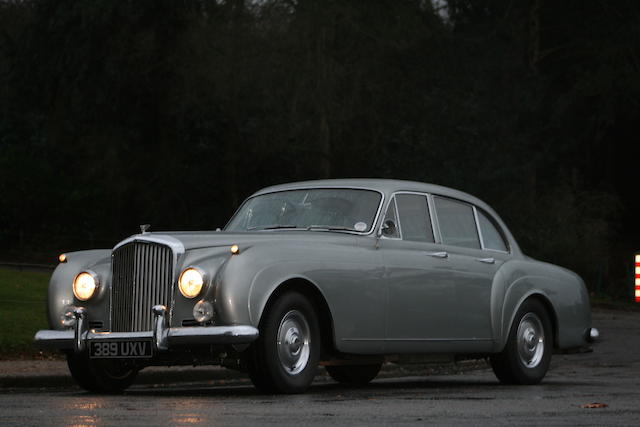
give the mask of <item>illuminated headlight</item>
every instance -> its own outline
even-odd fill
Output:
[[[213,308],[212,304],[206,301],[201,300],[194,306],[193,313],[194,318],[197,322],[202,323],[206,322],[212,319],[213,315]]]
[[[183,296],[187,298],[195,298],[201,291],[203,287],[205,280],[204,273],[200,270],[194,267],[189,267],[182,272],[180,276],[178,281],[179,289]]]
[[[99,284],[98,276],[94,272],[90,271],[84,271],[77,275],[74,280],[73,285],[73,292],[76,298],[81,301],[86,301],[93,297],[95,293],[98,288]]]

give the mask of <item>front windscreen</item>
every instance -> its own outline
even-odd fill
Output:
[[[381,199],[381,194],[375,191],[358,189],[326,188],[317,188],[274,192],[252,197],[245,202],[226,227],[225,231],[250,231],[274,229],[322,229],[367,232],[372,228]]]

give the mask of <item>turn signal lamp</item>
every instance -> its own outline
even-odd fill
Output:
[[[640,302],[640,254],[636,254],[635,257],[635,270],[634,291],[634,296],[635,302]]]
[[[233,244],[230,248],[230,252],[234,255],[235,255],[239,254],[240,250],[238,245],[237,244]]]
[[[60,254],[58,257],[58,261],[61,263],[65,263],[67,261],[67,257],[66,254]]]

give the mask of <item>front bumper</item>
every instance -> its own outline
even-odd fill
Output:
[[[82,307],[75,308],[73,312],[76,319],[74,330],[42,330],[37,332],[34,338],[35,345],[41,348],[64,350],[73,350],[78,353],[85,351],[88,342],[104,340],[131,341],[148,340],[152,341],[156,351],[165,351],[173,347],[194,344],[209,344],[213,345],[224,344],[240,345],[249,344],[258,338],[259,333],[256,327],[244,325],[230,326],[184,327],[169,328],[166,313],[166,307],[159,305],[153,307],[154,321],[154,331],[132,332],[95,332],[87,330],[86,312]]]

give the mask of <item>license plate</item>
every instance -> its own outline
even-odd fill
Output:
[[[149,341],[99,341],[99,342],[90,342],[90,358],[152,358],[152,343]]]

